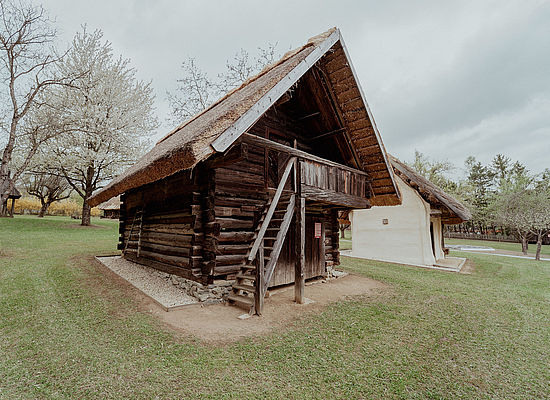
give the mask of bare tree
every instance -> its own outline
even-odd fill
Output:
[[[21,1],[1,0],[0,5],[0,73],[3,79],[7,102],[3,111],[3,118],[0,126],[2,143],[0,167],[0,182],[7,179],[10,169],[13,182],[17,181],[26,168],[40,146],[50,139],[54,134],[51,130],[45,129],[43,125],[29,123],[28,116],[43,105],[40,101],[41,95],[46,88],[64,81],[51,73],[53,65],[59,60],[51,46],[56,34],[42,7]],[[12,163],[15,150],[20,150],[18,165]],[[5,200],[0,192],[0,214]],[[24,150],[20,147],[24,141]],[[14,183],[10,183],[10,190]]]
[[[272,63],[277,57],[276,44],[269,44],[264,48],[258,48],[258,53],[253,58],[245,49],[240,49],[231,60],[227,60],[225,71],[217,75],[217,79],[213,80],[199,68],[195,59],[190,57],[180,65],[184,76],[177,80],[178,84],[175,93],[167,92],[167,97],[172,110],[171,123],[178,124],[187,120],[211,105],[215,99],[235,88],[252,76],[259,72],[267,65]]]
[[[38,217],[44,217],[50,205],[55,202],[69,198],[71,193],[70,186],[64,177],[49,174],[45,172],[37,172],[33,173],[27,174],[25,181],[25,187],[29,195],[37,197],[41,203],[41,208]]]
[[[167,95],[172,111],[173,122],[177,124],[190,118],[201,111],[207,108],[212,102],[216,95],[216,87],[212,80],[197,66],[195,59],[190,57],[182,63],[181,68],[183,71],[183,78],[177,80],[178,84],[177,90],[177,94],[168,92]]]

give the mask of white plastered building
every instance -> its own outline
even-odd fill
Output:
[[[350,218],[352,229],[352,256],[357,257],[403,264],[421,266],[435,266],[445,258],[443,235],[443,225],[460,223],[471,218],[469,210],[456,200],[444,192],[438,187],[395,158],[390,156],[390,160],[394,168],[396,182],[402,197],[402,204],[394,206],[377,206],[364,210],[355,210],[351,213]]]

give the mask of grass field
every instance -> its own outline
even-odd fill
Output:
[[[341,265],[347,270],[390,284],[390,290],[380,296],[357,298],[332,305],[319,315],[310,315],[286,330],[223,346],[205,345],[192,338],[168,332],[151,316],[142,312],[117,284],[101,273],[89,260],[92,255],[112,253],[116,244],[117,230],[113,221],[92,221],[103,226],[98,228],[79,228],[70,219],[56,218],[17,217],[0,221],[0,399],[68,398],[209,398],[216,399],[266,398],[285,399],[308,398],[415,398],[419,399],[462,398],[550,398],[550,263],[466,254],[476,265],[471,275],[447,273],[424,269],[344,258]]]
[[[500,242],[494,241],[476,240],[457,239],[445,238],[445,244],[449,244],[453,245],[457,244],[479,246],[486,246],[491,247],[495,249],[513,251],[517,252],[521,252],[521,243]],[[541,255],[550,255],[550,245],[543,245],[541,249]],[[534,256],[536,249],[536,244],[529,244],[528,250],[528,254]]]

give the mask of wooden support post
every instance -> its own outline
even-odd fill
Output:
[[[302,197],[301,192],[301,165],[299,160],[295,160],[295,183],[296,191],[295,214],[296,253],[295,274],[295,301],[299,304],[304,304],[305,273],[305,224],[306,220],[305,213],[305,198]]]
[[[256,268],[255,291],[254,304],[255,314],[260,315],[262,314],[265,292],[267,288],[264,289],[264,274],[265,270],[264,251],[263,240],[258,251],[258,262]]]
[[[297,249],[296,253],[295,276],[295,301],[299,304],[304,304],[305,275],[304,273],[305,267],[305,224],[306,220],[305,213],[305,198],[299,196],[299,201],[296,202],[296,245]]]

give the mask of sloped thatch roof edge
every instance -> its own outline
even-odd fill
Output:
[[[120,210],[120,202],[121,204],[120,196],[116,196],[98,205],[97,208],[101,210]]]
[[[468,208],[451,196],[446,193],[436,185],[418,173],[413,169],[390,154],[389,156],[390,161],[396,172],[409,186],[418,191],[423,198],[432,205],[441,205],[445,207],[459,219],[462,220],[453,223],[459,223],[471,219],[471,213]]]

